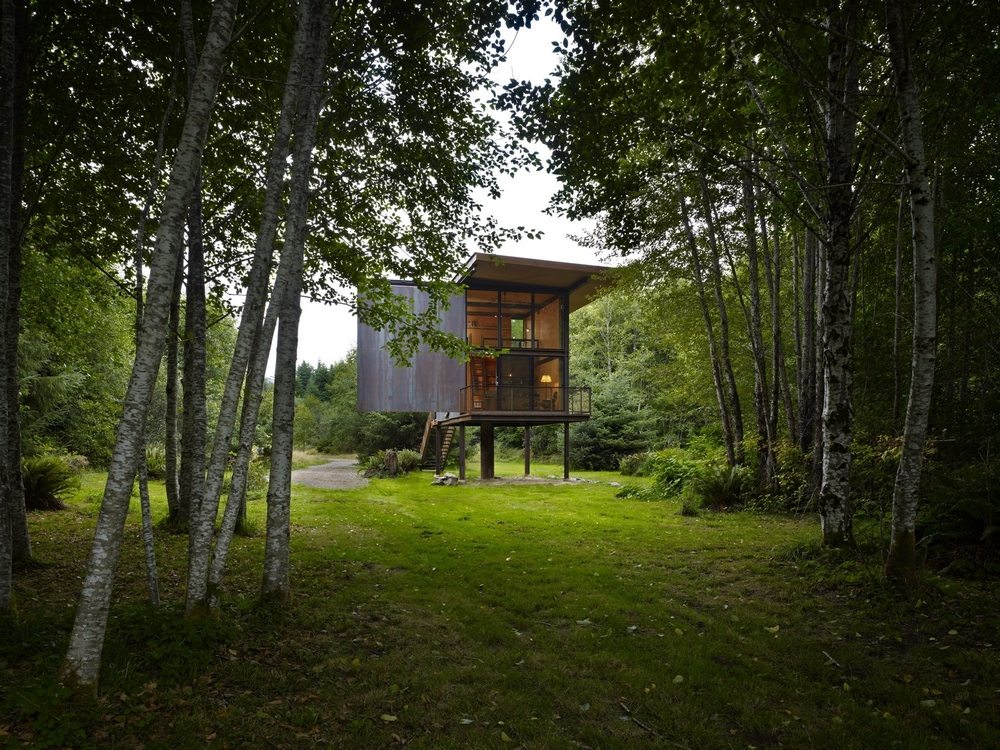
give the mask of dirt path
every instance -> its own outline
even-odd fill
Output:
[[[328,463],[297,470],[292,472],[291,480],[293,484],[301,484],[313,487],[328,489],[353,489],[366,486],[368,481],[357,473],[358,467],[355,461],[351,459],[334,459]]]

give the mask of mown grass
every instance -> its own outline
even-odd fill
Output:
[[[864,556],[821,553],[814,520],[746,514],[679,516],[679,502],[616,499],[615,475],[574,474],[600,482],[571,484],[493,483],[431,488],[427,472],[344,492],[296,487],[293,532],[294,599],[287,607],[255,607],[263,550],[261,537],[234,539],[227,598],[217,620],[188,622],[180,615],[187,538],[160,534],[157,545],[165,607],[155,614],[145,606],[137,511],[130,516],[111,619],[100,698],[84,699],[60,689],[54,678],[64,649],[100,496],[102,476],[89,474],[67,512],[31,515],[36,553],[47,564],[17,573],[18,616],[5,622],[0,657],[0,743],[36,747],[305,747],[534,748],[997,747],[1000,743],[997,584],[929,578],[913,596],[902,596],[879,583],[875,563]],[[264,528],[263,502],[249,506],[253,525]],[[164,512],[162,486],[153,486],[157,517]],[[523,466],[498,465],[499,474],[517,475]]]

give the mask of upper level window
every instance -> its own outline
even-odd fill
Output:
[[[552,293],[472,290],[466,292],[466,325],[468,342],[475,347],[502,349],[513,351],[541,349],[554,349],[561,350],[565,348],[563,318],[565,302],[564,295]]]
[[[534,309],[534,336],[538,343],[536,348],[551,349],[565,349],[563,325],[563,295],[535,294]]]
[[[469,290],[466,294],[466,316],[467,338],[468,343],[475,347],[492,348],[496,346],[496,340],[498,332],[498,301],[497,292],[491,291]]]

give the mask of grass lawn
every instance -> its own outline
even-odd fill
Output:
[[[227,599],[218,619],[189,623],[180,615],[187,539],[160,533],[157,550],[165,607],[155,615],[145,606],[138,509],[130,515],[107,643],[101,694],[96,701],[66,694],[53,680],[66,645],[104,478],[90,473],[68,511],[30,516],[36,555],[46,564],[17,573],[18,618],[0,622],[0,746],[100,747],[573,748],[1000,748],[999,584],[929,577],[912,598],[902,598],[879,584],[875,559],[826,557],[813,547],[819,531],[814,520],[737,513],[681,517],[678,502],[616,499],[613,474],[593,476],[601,483],[556,484],[500,483],[431,488],[428,472],[347,492],[296,487],[293,500],[293,602],[281,608],[255,607],[263,550],[261,536],[234,541]],[[153,485],[156,517],[164,513],[163,485]],[[262,530],[265,505],[254,502],[249,517]],[[497,473],[515,475],[520,466],[503,464]],[[534,467],[539,475],[560,473],[559,467]]]

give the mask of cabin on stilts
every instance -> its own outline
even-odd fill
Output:
[[[524,473],[530,474],[532,426],[563,424],[564,478],[569,479],[569,424],[589,419],[591,408],[591,388],[570,383],[569,340],[569,313],[583,306],[605,286],[603,267],[479,253],[472,256],[457,281],[466,290],[455,297],[441,319],[441,330],[463,337],[474,350],[466,363],[422,348],[407,367],[396,367],[386,347],[389,334],[358,322],[358,406],[361,411],[389,411],[428,412],[421,449],[426,466],[440,473],[450,451],[457,443],[460,478],[466,477],[466,426],[479,426],[481,479],[494,478],[494,428],[505,425],[524,429]],[[428,296],[411,282],[392,282],[393,292],[411,299],[416,312],[427,310]]]

